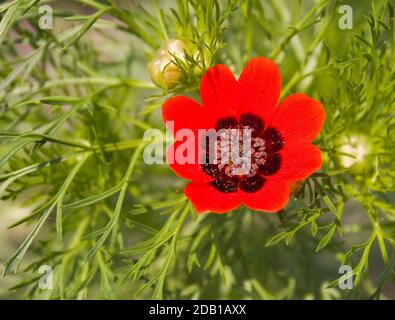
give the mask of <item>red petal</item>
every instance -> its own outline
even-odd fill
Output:
[[[198,146],[195,143],[195,155],[193,163],[189,163],[181,164],[176,161],[178,157],[174,156],[178,146],[179,146],[184,142],[180,141],[176,141],[174,144],[170,145],[167,151],[167,162],[173,171],[180,177],[184,179],[196,181],[207,182],[211,181],[213,178],[208,175],[203,171],[199,162]]]
[[[268,212],[276,212],[284,208],[287,203],[289,198],[289,194],[288,185],[286,182],[279,182],[275,181],[268,179],[270,180],[266,180],[262,188],[255,192],[251,193],[244,192],[240,191],[240,196],[243,204],[249,208],[253,210],[258,210]]]
[[[180,177],[188,180],[205,181],[209,181],[213,179],[203,172],[199,163],[199,137],[196,129],[202,129],[209,128],[210,126],[206,113],[200,105],[192,99],[182,96],[176,96],[167,100],[162,107],[162,116],[165,123],[175,136],[180,129],[192,129],[194,136],[194,146],[195,154],[193,163],[189,164],[183,164],[177,163],[177,159],[174,155],[177,147],[184,143],[181,141],[175,141],[175,143],[171,145],[167,151],[167,162],[176,174]],[[174,127],[173,127],[166,121],[173,121]]]
[[[325,112],[323,106],[317,101],[303,94],[294,94],[285,98],[281,103],[274,119],[270,125],[278,130],[284,139],[285,143],[290,142],[294,143],[303,142],[311,142],[318,134],[323,124],[325,116]]]
[[[216,116],[217,118],[229,116],[237,116],[239,104],[238,101],[237,82],[233,74],[228,67],[221,65],[217,65],[208,69],[202,78],[200,84],[200,91],[203,108],[210,112],[211,114]]]
[[[239,196],[237,192],[228,193],[224,193],[220,192],[215,188],[207,183],[195,182],[193,181],[186,186],[184,190],[185,195],[192,203],[195,209],[199,213],[207,212],[220,213],[225,213],[236,208],[240,205],[240,201]]]
[[[197,102],[190,98],[183,96],[176,96],[170,98],[163,104],[162,109],[162,115],[163,121],[167,126],[172,133],[177,132],[179,129],[188,128],[194,131],[200,128],[202,129],[210,127],[206,113],[203,109]],[[169,121],[174,121],[174,129],[166,123]]]
[[[319,148],[309,143],[299,144],[287,146],[280,152],[281,160],[280,168],[278,172],[268,178],[275,180],[280,181],[289,181],[302,180],[306,178],[319,169],[322,163],[321,152]]]
[[[266,124],[271,114],[275,109],[280,95],[281,83],[281,78],[279,70],[276,64],[267,58],[262,57],[260,58],[254,58],[249,61],[243,70],[238,81],[242,112],[256,113],[262,116]]]

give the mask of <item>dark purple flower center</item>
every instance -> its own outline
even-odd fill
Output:
[[[204,160],[201,166],[204,172],[214,179],[209,183],[219,191],[225,193],[236,192],[239,188],[246,192],[254,192],[260,189],[264,184],[266,180],[265,176],[271,175],[275,173],[279,170],[281,163],[281,157],[278,152],[283,148],[283,139],[277,130],[271,127],[266,128],[262,119],[256,115],[248,113],[240,115],[239,119],[232,117],[225,117],[218,120],[216,125],[214,138],[206,135],[202,145],[205,150]]]

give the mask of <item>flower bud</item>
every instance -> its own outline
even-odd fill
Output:
[[[371,147],[366,138],[360,135],[352,135],[347,137],[343,137],[340,142],[339,154],[338,159],[339,165],[343,168],[350,168],[352,172],[359,172],[364,169],[366,163],[370,162],[371,156]]]
[[[182,73],[178,66],[173,63],[176,57],[181,60],[185,61],[185,51],[189,48],[185,41],[177,39],[173,39],[168,41],[165,45],[157,51],[150,62],[149,61],[148,67],[151,79],[156,85],[164,89],[169,89],[173,87],[177,84],[181,77]]]

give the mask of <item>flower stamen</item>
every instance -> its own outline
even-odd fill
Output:
[[[210,161],[201,165],[204,172],[215,179],[211,184],[221,192],[227,193],[237,191],[237,187],[246,192],[254,192],[260,189],[263,185],[266,179],[260,175],[269,175],[273,174],[279,170],[280,162],[280,155],[275,153],[283,148],[283,140],[279,133],[273,128],[269,128],[265,130],[263,122],[258,116],[251,114],[241,114],[239,121],[233,117],[228,117],[222,118],[217,121],[215,139],[207,149],[206,159]]]

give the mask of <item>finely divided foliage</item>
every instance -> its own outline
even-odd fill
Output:
[[[13,272],[18,273],[11,283],[12,296],[38,299],[113,298],[248,298],[257,299],[310,298],[394,298],[395,230],[394,192],[395,188],[395,120],[395,50],[394,9],[391,1],[355,1],[353,30],[341,30],[338,26],[338,1],[234,0],[190,0],[141,2],[102,0],[47,1],[33,0],[13,0],[0,4],[0,173],[1,219],[10,213],[13,221],[5,235],[19,231],[16,244],[5,242],[6,251],[0,251],[4,280]],[[144,131],[153,127],[165,131],[160,118],[160,107],[170,96],[186,94],[198,98],[200,76],[215,63],[227,64],[238,75],[248,60],[255,56],[266,56],[278,63],[282,76],[281,98],[296,92],[304,92],[322,103],[326,110],[325,126],[314,142],[323,151],[322,169],[304,181],[284,209],[276,215],[254,212],[242,207],[224,215],[197,215],[181,193],[184,183],[164,165],[144,165],[142,154],[147,142],[143,140]],[[147,62],[164,43],[173,38],[183,39],[190,48],[183,59],[175,55],[173,62],[181,72],[180,80],[168,90],[159,89],[149,80]],[[40,290],[38,269],[47,264],[54,270],[53,290]],[[41,30],[39,7],[44,4],[53,6],[53,30]],[[354,278],[353,290],[340,290],[337,283],[348,275],[338,274],[339,266],[351,265]],[[24,216],[14,216],[9,204],[30,208]],[[0,282],[0,297],[4,289]]]

